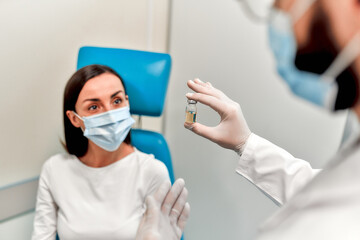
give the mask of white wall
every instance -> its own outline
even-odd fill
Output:
[[[76,69],[77,53],[80,46],[91,45],[166,52],[168,36],[169,0],[163,0],[64,0],[31,0],[0,0],[0,65],[1,75],[0,100],[2,107],[0,122],[0,187],[39,175],[42,164],[47,158],[56,153],[63,151],[60,141],[63,137],[62,116],[62,96],[66,82]],[[0,223],[1,239],[10,239],[9,236],[19,236],[11,239],[30,239],[28,234],[32,228],[32,217],[13,218],[10,222]],[[153,119],[147,118],[143,121],[144,128],[162,131],[162,118]],[[21,237],[13,231],[23,231],[25,237]],[[20,202],[25,199],[15,199]]]
[[[30,212],[9,220],[0,224],[0,239],[9,240],[27,240],[31,239],[32,229],[33,231],[33,225],[32,225],[34,218],[34,212]]]
[[[255,236],[257,226],[276,210],[276,206],[247,181],[235,173],[237,158],[236,154],[199,137],[183,128],[184,114],[186,103],[185,93],[189,91],[186,86],[186,81],[198,77],[204,81],[209,81],[216,87],[224,91],[231,98],[240,103],[249,125],[252,131],[283,147],[296,156],[307,160],[315,167],[320,168],[337,149],[343,128],[344,118],[343,114],[333,115],[320,111],[309,104],[292,96],[285,85],[275,73],[273,60],[267,45],[266,25],[253,23],[247,18],[236,0],[182,0],[173,2],[171,22],[170,51],[174,61],[171,81],[168,95],[165,131],[172,152],[176,177],[184,177],[190,193],[191,215],[186,231],[186,240],[206,239],[210,240],[227,239],[251,239]],[[208,108],[198,104],[198,122],[215,126],[219,120],[218,116]]]

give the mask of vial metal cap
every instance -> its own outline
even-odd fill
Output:
[[[191,100],[189,99],[187,100],[188,104],[196,104],[198,102],[195,100]]]

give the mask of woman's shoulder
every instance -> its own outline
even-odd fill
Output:
[[[66,153],[59,153],[54,155],[53,155],[47,159],[45,163],[50,162],[61,162],[69,160],[74,158],[74,155],[73,155]]]
[[[42,168],[44,169],[42,170],[48,170],[56,168],[62,165],[67,163],[69,160],[73,160],[74,158],[74,156],[67,153],[58,153],[48,158],[44,163]]]
[[[169,181],[170,179],[168,170],[164,163],[157,159],[151,154],[147,154],[138,150],[134,150],[137,157],[141,167],[143,173],[144,181],[146,181],[147,186],[147,194],[153,194],[164,181]]]
[[[161,161],[155,158],[153,154],[149,154],[139,151],[141,150],[135,149],[135,153],[134,153],[140,165],[146,167],[146,169],[150,170],[161,170],[166,169],[166,168],[165,164]]]

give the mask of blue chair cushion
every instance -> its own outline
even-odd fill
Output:
[[[115,70],[123,79],[130,102],[131,114],[154,116],[161,116],[163,110],[168,83],[171,69],[171,58],[169,54],[133,50],[112,48],[94,47],[81,47],[79,51],[78,58],[77,69],[93,64],[99,64],[108,66]]]
[[[152,154],[156,157],[155,158],[163,162],[166,166],[168,170],[171,182],[174,183],[174,176],[173,169],[170,152],[166,141],[164,137],[159,133],[154,132],[146,130],[138,129],[131,129],[131,141],[133,146],[134,146],[139,150],[145,153]]]

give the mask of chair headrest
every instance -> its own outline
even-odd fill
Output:
[[[132,114],[152,116],[161,116],[163,109],[171,69],[171,58],[169,54],[124,49],[95,47],[81,47],[79,51],[78,58],[77,69],[93,64],[99,64],[108,66],[115,70],[123,79],[130,102],[130,111]]]

